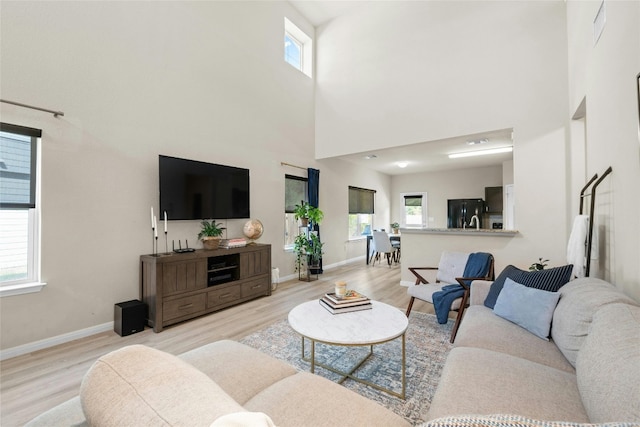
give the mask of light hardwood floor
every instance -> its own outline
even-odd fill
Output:
[[[2,361],[0,367],[0,423],[3,427],[20,426],[41,413],[77,395],[82,378],[94,361],[102,355],[126,345],[143,344],[174,354],[178,354],[220,339],[239,339],[280,319],[286,319],[288,312],[299,303],[317,298],[333,289],[333,283],[338,280],[346,280],[350,289],[357,289],[371,298],[397,307],[404,312],[409,300],[405,287],[400,286],[400,265],[394,265],[390,268],[384,263],[371,267],[360,262],[325,271],[317,281],[305,282],[294,280],[280,283],[272,295],[167,328],[160,333],[155,333],[150,329],[122,338],[114,332],[106,332],[47,349]],[[417,300],[412,310],[433,313],[432,305]]]

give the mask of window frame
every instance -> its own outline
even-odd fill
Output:
[[[287,35],[298,43],[301,47],[300,67],[299,68],[287,61],[286,50],[284,52],[284,58],[285,62],[312,79],[313,75],[313,39],[292,22],[292,21],[285,17],[284,20],[284,34],[283,41]]]
[[[428,198],[426,192],[405,192],[400,194],[400,203],[401,221],[400,225],[404,228],[428,228],[428,214],[427,210],[428,206]],[[421,197],[422,219],[420,225],[413,225],[415,224],[408,225],[406,219],[405,202],[406,198],[410,198],[413,197]]]
[[[16,203],[12,202],[4,203],[0,202],[0,210],[27,210],[27,277],[20,279],[0,282],[0,297],[3,297],[35,292],[39,292],[46,284],[41,281],[41,264],[40,219],[41,163],[41,130],[2,122],[0,126],[0,131],[28,137],[31,139],[30,180],[30,200],[26,203]]]
[[[362,216],[364,215],[369,217],[370,229],[374,230],[375,212],[375,202],[376,190],[367,189],[353,186],[348,186],[348,240],[352,241],[365,239],[367,235],[361,234],[352,235],[350,227],[352,216],[356,216],[356,231],[361,230],[361,225],[366,223],[362,221]],[[371,202],[369,205],[364,198],[362,193],[367,193],[366,195],[371,197]],[[357,194],[357,200],[352,201],[351,197],[355,194]]]

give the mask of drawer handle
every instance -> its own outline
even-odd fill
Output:
[[[252,286],[252,289],[257,289],[263,287],[263,285],[259,284],[260,285],[256,285]]]
[[[219,298],[220,299],[228,298],[232,296],[232,294],[231,293],[227,293],[227,294],[220,295]]]
[[[179,310],[183,310],[189,308],[193,306],[193,303],[188,303],[190,304],[186,304],[178,307]]]

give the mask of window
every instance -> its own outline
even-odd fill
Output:
[[[285,30],[284,37],[284,57],[285,61],[308,76],[312,77],[312,69],[313,47],[312,39],[288,19],[284,17],[284,26]]]
[[[293,248],[294,242],[296,237],[299,233],[298,222],[295,218],[294,212],[295,206],[303,201],[308,202],[308,193],[307,178],[303,178],[289,175],[285,175],[285,229],[284,243],[285,249],[289,249]]]
[[[43,285],[39,282],[39,244],[37,199],[37,183],[38,141],[41,135],[40,130],[2,123],[0,127],[0,296],[39,291]]]
[[[349,239],[357,239],[370,234],[373,228],[373,218],[375,202],[375,190],[370,190],[349,186]]]
[[[402,226],[405,227],[427,227],[427,193],[401,193],[401,198]]]

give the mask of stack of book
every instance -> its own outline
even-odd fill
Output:
[[[371,300],[365,296],[355,291],[349,290],[344,297],[337,297],[335,293],[326,293],[319,301],[320,305],[333,314],[343,313],[364,310],[371,309],[372,305]]]
[[[219,247],[222,248],[232,248],[243,247],[247,245],[246,239],[242,238],[235,238],[231,239],[221,239],[220,242]]]

